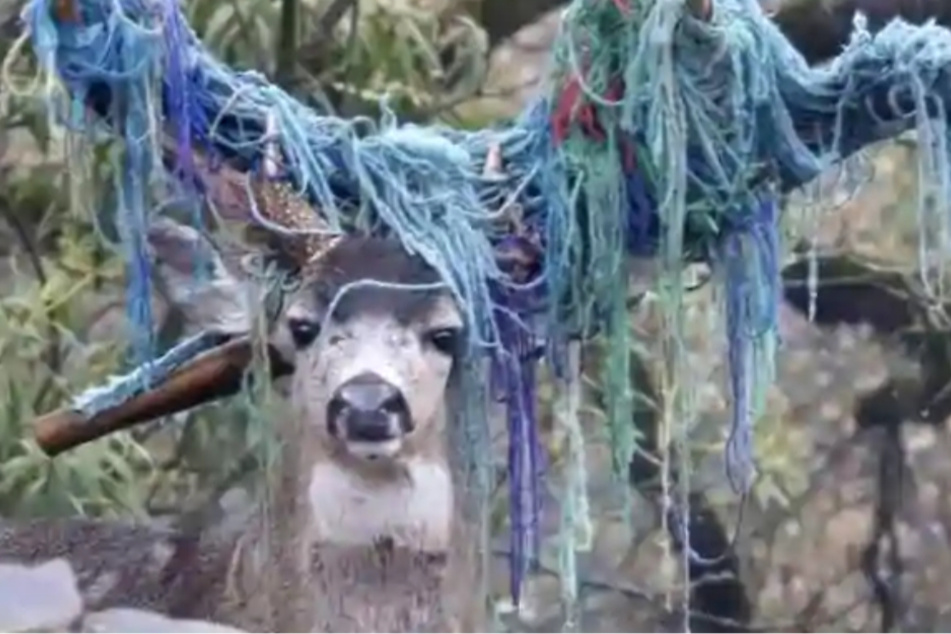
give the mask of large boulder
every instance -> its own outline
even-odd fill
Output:
[[[56,559],[33,566],[0,563],[0,632],[68,631],[82,616],[82,602],[72,569],[64,559]]]
[[[54,559],[35,565],[23,565],[11,563],[0,563],[0,632],[16,633],[21,632],[169,632],[235,633],[240,630],[204,621],[171,619],[153,612],[127,608],[114,608],[96,612],[85,613],[75,574],[66,559]]]
[[[240,632],[240,630],[204,621],[171,619],[156,613],[142,610],[123,608],[116,608],[108,610],[92,613],[84,617],[82,624],[82,632],[107,632],[140,633],[155,632],[174,633],[178,632],[213,633],[211,634]]]

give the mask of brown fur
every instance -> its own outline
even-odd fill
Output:
[[[207,619],[253,631],[482,631],[485,627],[484,605],[477,593],[484,573],[478,553],[478,527],[462,514],[458,481],[449,461],[446,434],[447,395],[452,393],[452,359],[426,348],[419,338],[425,329],[460,321],[447,296],[431,293],[408,300],[405,293],[364,291],[342,304],[336,319],[324,319],[327,300],[346,282],[367,277],[412,283],[432,281],[432,271],[388,241],[347,240],[328,257],[332,267],[319,285],[304,289],[297,310],[323,319],[323,333],[316,343],[295,354],[291,413],[279,427],[283,449],[268,505],[262,505],[236,535],[206,529],[190,534],[152,527],[82,520],[46,521],[0,525],[0,561],[34,562],[62,556],[76,569],[83,593],[91,609],[119,606],[153,609],[174,617]],[[366,362],[387,365],[407,400],[416,425],[392,457],[372,464],[351,454],[344,443],[328,434],[325,418],[327,395],[352,373],[348,365]],[[388,334],[379,341],[368,341],[379,327]],[[399,359],[366,357],[381,351]]]

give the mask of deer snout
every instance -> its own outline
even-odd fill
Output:
[[[412,430],[412,423],[408,405],[402,393],[398,388],[374,373],[363,373],[343,383],[334,393],[328,405],[327,419],[331,434],[349,442],[360,443],[383,443],[391,441]]]

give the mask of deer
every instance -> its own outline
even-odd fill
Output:
[[[475,519],[465,516],[461,477],[454,471],[446,428],[460,388],[457,373],[465,330],[458,307],[446,290],[407,291],[370,285],[344,294],[331,316],[325,312],[342,287],[365,280],[427,286],[439,281],[435,271],[392,239],[350,235],[305,250],[305,264],[321,248],[319,272],[290,299],[270,338],[285,369],[276,371],[275,388],[290,402],[290,414],[275,425],[282,439],[282,455],[271,508],[258,507],[229,527],[198,525],[185,530],[79,519],[0,525],[0,561],[35,562],[62,556],[74,566],[90,610],[119,606],[151,609],[175,618],[208,620],[254,631],[487,631],[485,606],[472,599],[485,574]],[[251,330],[249,294],[201,232],[162,217],[149,230],[159,285],[191,332],[209,328],[237,334]],[[742,624],[749,618],[747,600],[736,581],[699,585],[695,601],[713,600],[703,612]],[[711,559],[720,574],[728,537],[709,510],[690,518],[690,548]],[[193,249],[207,259],[212,276],[198,286],[191,282]],[[639,472],[644,458],[635,453],[631,462],[630,486],[644,490],[648,476]],[[651,385],[640,359],[630,381],[642,387]],[[638,420],[632,422],[655,438],[655,420]],[[691,629],[721,632],[707,623],[698,620]],[[720,585],[728,585],[737,597],[725,598]]]
[[[257,505],[237,530],[181,529],[77,518],[0,523],[0,562],[31,563],[64,557],[76,572],[84,602],[91,611],[119,606],[153,610],[175,618],[203,619],[251,631],[333,632],[486,631],[486,606],[477,592],[485,578],[478,519],[467,510],[465,484],[450,455],[449,422],[458,409],[460,366],[466,328],[455,298],[440,282],[439,274],[419,256],[409,253],[396,238],[367,235],[309,236],[299,239],[283,236],[284,252],[309,275],[288,300],[270,335],[282,363],[287,401],[274,425],[282,450],[268,503]],[[235,300],[220,257],[214,261],[212,282],[195,294],[173,298],[196,320],[218,320],[221,327],[234,333],[248,328],[245,302]],[[286,185],[261,178],[255,191],[261,209],[272,221],[302,228],[302,219],[316,217]],[[165,219],[154,228],[152,245],[167,252],[198,236]],[[369,280],[400,285],[426,285],[427,291],[352,285]],[[183,268],[170,261],[158,267],[159,276],[171,281]],[[209,296],[226,302],[209,311]]]
[[[227,527],[200,524],[174,528],[79,519],[0,524],[0,562],[29,563],[64,557],[76,570],[86,606],[93,611],[117,606],[150,609],[175,618],[208,620],[251,631],[487,631],[486,603],[473,591],[484,587],[487,565],[479,519],[470,509],[464,479],[450,452],[449,426],[463,396],[460,375],[466,325],[455,299],[431,266],[394,238],[371,235],[330,235],[314,222],[317,216],[287,184],[274,179],[279,158],[272,145],[265,158],[265,178],[254,181],[255,204],[270,222],[301,231],[302,235],[267,235],[266,242],[303,273],[304,282],[286,304],[269,337],[276,390],[287,400],[286,414],[273,423],[280,439],[281,459],[273,480],[273,497]],[[149,233],[159,288],[192,331],[210,329],[237,337],[252,330],[250,295],[202,233],[168,218],[158,218]],[[203,185],[226,220],[249,221],[243,179],[224,168]],[[690,517],[692,549],[723,532],[712,520]],[[730,620],[746,621],[745,596],[709,608]],[[191,276],[197,251],[207,261],[210,278],[195,286]],[[498,170],[502,159],[492,149],[485,170]],[[632,457],[631,486],[643,487],[635,473],[636,455]],[[515,253],[522,265],[531,255]],[[647,376],[632,377],[632,382],[645,383]],[[198,393],[192,404],[210,399]]]

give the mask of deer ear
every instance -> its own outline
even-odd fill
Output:
[[[155,267],[155,278],[158,291],[171,306],[183,315],[186,331],[213,330],[236,334],[249,332],[250,313],[246,291],[243,283],[229,271],[220,254],[208,238],[195,229],[165,217],[161,217],[152,222],[148,236],[151,253]]]
[[[195,228],[178,222],[168,217],[160,216],[151,222],[148,233],[148,242],[153,257],[157,264],[168,268],[181,275],[192,275],[196,273],[196,264],[202,263],[202,273],[208,273],[213,279],[227,275],[227,270],[218,252],[208,238]]]

